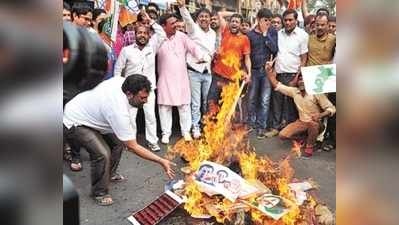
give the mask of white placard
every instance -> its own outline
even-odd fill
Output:
[[[336,64],[326,64],[328,65],[323,65],[304,67],[301,68],[302,76],[304,81],[306,92],[309,94],[318,94],[325,93],[336,92]]]

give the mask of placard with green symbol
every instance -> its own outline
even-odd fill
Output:
[[[323,65],[304,67],[301,68],[302,75],[305,85],[305,89],[308,94],[316,94],[336,92],[336,64],[329,64],[327,65]]]

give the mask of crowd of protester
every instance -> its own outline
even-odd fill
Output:
[[[300,71],[301,67],[334,63],[336,40],[336,20],[326,8],[319,9],[315,15],[310,14],[303,8],[304,24],[300,27],[297,10],[287,9],[281,14],[273,14],[269,9],[263,8],[257,12],[256,21],[252,21],[237,13],[224,11],[212,12],[206,8],[201,8],[191,15],[183,0],[177,0],[178,11],[161,13],[158,6],[152,3],[138,14],[137,21],[124,27],[119,27],[116,41],[112,41],[104,31],[104,27],[107,14],[103,9],[94,9],[70,6],[64,2],[63,19],[99,35],[108,51],[108,71],[103,82],[92,90],[81,93],[66,104],[64,111],[64,131],[67,138],[64,148],[71,153],[70,164],[71,170],[78,171],[82,169],[80,158],[80,147],[84,147],[89,153],[92,165],[91,170],[93,194],[98,204],[103,205],[113,204],[108,191],[109,182],[125,179],[116,170],[124,146],[140,156],[158,163],[172,176],[171,162],[156,155],[147,150],[136,142],[137,125],[136,118],[138,109],[143,108],[146,145],[152,152],[160,151],[159,141],[163,144],[169,144],[173,123],[172,108],[177,108],[181,134],[185,141],[202,138],[202,118],[207,113],[218,113],[222,88],[229,83],[240,80],[248,85],[247,91],[242,96],[239,103],[241,123],[246,125],[249,133],[254,132],[258,139],[264,139],[276,136],[291,140],[294,147],[302,148],[304,157],[311,157],[314,151],[320,150],[330,151],[335,149],[335,93],[312,95],[306,93]],[[228,64],[227,59],[232,56],[239,60],[237,65]],[[162,133],[158,137],[158,129]]]

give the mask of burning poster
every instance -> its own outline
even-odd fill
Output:
[[[306,91],[309,94],[319,94],[323,93],[336,92],[336,64],[330,64],[328,65],[320,65],[316,66],[302,67],[301,70]]]
[[[258,191],[255,187],[252,186],[245,180],[240,176],[228,168],[219,164],[207,161],[203,161],[200,165],[199,169],[195,174],[195,181],[201,191],[205,193],[210,196],[220,194],[232,202],[235,202],[238,197],[245,196],[249,195]]]
[[[256,198],[252,201],[242,201],[252,207],[257,209],[261,211],[264,214],[276,220],[280,219],[283,216],[290,211],[290,201],[279,196],[270,194],[265,194]]]

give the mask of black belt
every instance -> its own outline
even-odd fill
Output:
[[[208,72],[207,68],[202,72],[197,71],[191,67],[192,66],[187,65],[187,69],[191,71],[204,74],[208,74]]]

